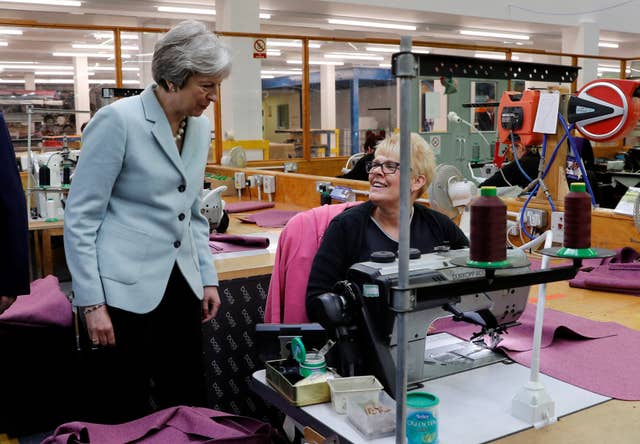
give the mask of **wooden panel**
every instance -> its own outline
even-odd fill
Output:
[[[614,213],[612,209],[596,209],[592,212],[591,245],[595,247],[614,249],[630,246],[640,250],[640,234],[636,228],[631,216],[623,215]],[[520,198],[518,199],[505,199],[508,211],[514,211],[519,212],[525,200]],[[537,208],[547,210],[547,220],[550,220],[550,208],[547,202],[533,201],[528,204],[528,208]],[[557,211],[564,211],[563,206],[559,205],[556,200]]]
[[[328,158],[314,159],[308,161],[300,159],[285,159],[269,161],[254,161],[248,162],[246,167],[250,168],[270,166],[275,166],[282,167],[284,162],[292,162],[297,164],[299,174],[304,174],[335,177],[341,174],[342,169],[345,165],[348,157],[326,157]]]
[[[276,177],[276,186],[273,198],[274,202],[280,202],[298,205],[302,207],[309,208],[315,207],[320,205],[320,195],[316,190],[316,182],[320,181],[324,182],[328,182],[334,185],[342,185],[357,190],[369,191],[369,186],[368,182],[343,179],[327,176],[305,175],[307,174],[277,172],[266,170],[259,170],[247,168],[234,168],[215,165],[211,165],[207,167],[207,172],[214,174],[219,174],[233,177],[235,171],[244,171],[247,176],[255,174],[266,175],[271,175]],[[358,196],[358,200],[366,200],[365,196]],[[244,195],[248,196],[248,191],[244,190]]]

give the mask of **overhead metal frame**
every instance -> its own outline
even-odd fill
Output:
[[[580,67],[573,66],[502,60],[496,60],[436,54],[414,54],[419,63],[419,76],[436,76],[493,79],[543,81],[549,82],[572,83],[577,79]],[[397,52],[392,58],[392,72],[395,73]]]

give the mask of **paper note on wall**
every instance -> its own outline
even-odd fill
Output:
[[[541,93],[533,129],[533,132],[539,133],[554,134],[556,133],[560,96],[558,92],[543,92]]]

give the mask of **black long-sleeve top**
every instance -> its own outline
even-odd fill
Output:
[[[369,260],[372,252],[384,250],[394,252],[398,251],[398,242],[387,236],[370,217],[375,205],[370,202],[365,202],[343,212],[335,217],[328,226],[312,265],[307,290],[307,308],[311,299],[323,293],[330,292],[337,282],[345,279],[349,268],[356,263]],[[447,242],[451,249],[459,249],[469,245],[468,239],[460,229],[445,215],[422,205],[414,204],[410,227],[410,247],[419,249],[423,253],[433,252],[434,248]],[[314,317],[310,314],[310,320]]]

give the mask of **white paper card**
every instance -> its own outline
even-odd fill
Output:
[[[534,124],[533,131],[537,133],[555,134],[557,126],[557,117],[559,109],[559,104],[560,96],[558,92],[541,92],[538,107]]]

